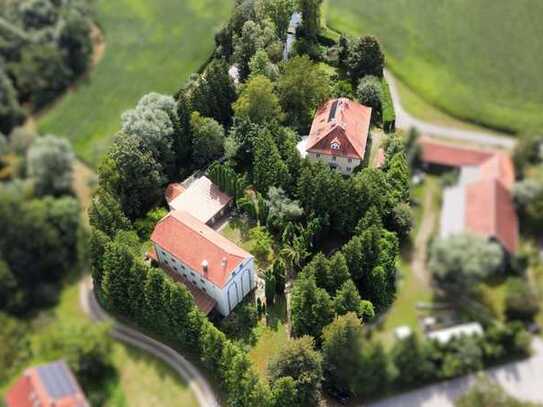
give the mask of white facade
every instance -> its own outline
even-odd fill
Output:
[[[189,281],[196,287],[214,299],[217,303],[216,308],[218,312],[224,316],[229,315],[236,305],[240,303],[246,295],[250,293],[256,286],[256,278],[254,268],[254,258],[251,256],[246,258],[231,272],[229,277],[225,282],[224,287],[219,287],[208,279],[203,271],[196,271],[187,266],[183,261],[177,258],[156,244],[153,245],[159,262],[167,266],[182,277]]]
[[[313,161],[319,161],[323,162],[336,170],[344,175],[351,175],[356,167],[360,166],[361,160],[352,158],[347,158],[343,156],[335,156],[326,154],[318,153],[307,151],[307,158]]]

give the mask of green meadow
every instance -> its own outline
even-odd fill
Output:
[[[385,0],[329,0],[326,5],[327,23],[332,29],[354,35],[374,33],[383,44],[389,68],[404,82],[427,102],[459,118],[494,128],[519,132],[540,128],[543,122],[543,26],[540,22],[543,18],[543,2],[531,0]]]
[[[141,96],[151,91],[166,93],[174,93],[192,73],[196,71],[206,62],[214,47],[214,34],[228,18],[233,4],[228,0],[97,0],[97,21],[105,36],[105,53],[102,59],[89,75],[41,116],[38,123],[40,132],[56,134],[71,139],[78,156],[91,165],[96,166],[107,148],[113,136],[120,126],[120,114],[135,104]]]

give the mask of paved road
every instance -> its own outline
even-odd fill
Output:
[[[522,400],[537,402],[543,402],[543,341],[539,338],[535,338],[532,345],[534,353],[531,358],[521,361],[508,364],[486,371],[489,376],[503,386],[508,393]],[[410,392],[369,404],[368,407],[454,407],[454,401],[460,396],[466,392],[474,380],[474,375],[468,376],[429,386]]]
[[[171,348],[158,342],[150,337],[146,336],[135,330],[111,319],[101,307],[96,300],[92,287],[92,280],[89,278],[83,281],[80,286],[80,300],[82,309],[95,321],[112,321],[113,325],[110,333],[113,338],[141,349],[162,360],[178,373],[181,379],[188,384],[202,407],[217,407],[220,405],[211,386],[207,380],[192,363]]]
[[[442,126],[427,122],[414,117],[405,110],[401,103],[398,90],[395,79],[389,70],[385,70],[384,74],[389,84],[396,115],[396,127],[400,129],[409,129],[414,127],[424,134],[436,137],[441,137],[491,146],[509,149],[513,148],[515,143],[515,139],[506,135],[495,135],[479,131],[475,131]]]

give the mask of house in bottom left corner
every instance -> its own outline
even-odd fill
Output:
[[[8,391],[5,397],[6,407],[90,407],[90,406],[75,377],[67,365],[63,360],[27,369],[23,374]]]

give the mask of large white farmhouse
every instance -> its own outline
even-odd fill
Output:
[[[254,270],[254,257],[187,212],[178,210],[173,210],[156,225],[151,237],[154,250],[152,256],[171,277],[187,286],[193,295],[196,303],[203,312],[207,314],[214,308],[223,316],[227,316],[242,299],[256,287],[256,278]]]

